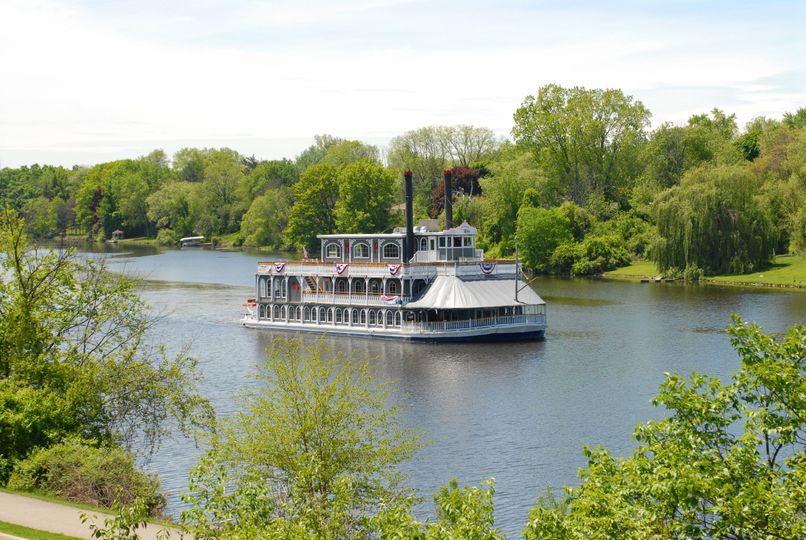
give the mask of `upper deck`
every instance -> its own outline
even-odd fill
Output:
[[[425,220],[426,224],[413,228],[413,237],[412,256],[410,260],[405,260],[406,232],[397,228],[393,233],[375,234],[339,234],[317,235],[321,242],[320,261],[332,263],[407,263],[422,262],[483,261],[483,250],[476,249],[476,229],[465,222],[458,226],[444,231],[432,230],[435,226],[434,220]]]

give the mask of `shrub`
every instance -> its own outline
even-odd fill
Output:
[[[156,239],[158,244],[166,246],[173,245],[177,244],[177,239],[175,234],[173,230],[169,229],[161,229],[158,233]]]
[[[9,488],[27,491],[39,491],[75,502],[92,504],[109,508],[116,504],[129,505],[139,498],[145,500],[151,515],[159,515],[165,504],[164,498],[159,492],[159,482],[157,478],[146,474],[136,469],[132,455],[117,446],[92,446],[90,442],[70,437],[59,444],[33,452],[29,457],[17,463],[8,482]]]

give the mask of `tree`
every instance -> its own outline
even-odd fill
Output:
[[[398,407],[389,404],[386,385],[374,377],[367,362],[332,354],[321,341],[306,347],[299,338],[284,340],[277,338],[269,350],[268,359],[256,377],[263,383],[260,389],[245,396],[243,411],[221,422],[206,451],[191,473],[190,493],[185,499],[191,508],[183,513],[183,521],[196,538],[225,537],[279,537],[355,538],[366,528],[365,518],[376,513],[382,501],[395,501],[410,494],[399,486],[402,475],[395,466],[411,457],[419,446],[418,436],[402,426]]]
[[[120,445],[129,451],[149,452],[169,430],[168,419],[183,429],[205,425],[210,415],[209,404],[198,395],[195,362],[183,353],[173,359],[160,347],[149,342],[149,331],[153,324],[132,283],[108,272],[98,262],[76,258],[70,250],[61,251],[29,249],[23,223],[15,211],[7,210],[0,216],[0,271],[5,277],[0,283],[0,411],[0,484],[4,481],[13,466],[36,448],[46,448],[71,435],[98,444]]]
[[[312,166],[323,162],[329,149],[334,146],[345,141],[344,139],[327,134],[314,136],[315,142],[301,153],[295,159],[295,164],[298,170],[298,175],[304,173],[306,169]]]
[[[289,245],[303,247],[313,251],[317,248],[317,234],[330,234],[334,232],[336,223],[334,213],[339,192],[338,177],[338,169],[333,165],[322,163],[308,168],[301,174],[300,179],[293,187],[294,205],[291,210],[286,231],[287,240]]]
[[[388,162],[392,170],[411,170],[413,174],[415,196],[420,199],[423,206],[430,205],[430,196],[442,176],[442,171],[457,165],[470,167],[477,163],[493,158],[499,150],[500,143],[490,129],[465,125],[456,126],[430,126],[409,131],[391,140],[388,155]]]
[[[451,182],[453,197],[464,195],[471,197],[481,195],[482,191],[479,181],[481,175],[481,171],[465,166],[458,166],[451,169],[452,177]],[[445,209],[444,191],[445,187],[444,176],[432,191],[431,198],[431,213],[432,219],[436,217]]]
[[[627,191],[638,174],[637,152],[644,138],[644,130],[648,127],[650,114],[641,102],[623,94],[620,90],[589,90],[581,87],[567,88],[552,84],[540,88],[536,97],[529,95],[515,113],[513,135],[520,146],[533,150],[547,175],[556,178],[564,197],[584,206],[590,193],[598,192],[609,200],[625,202]]]
[[[573,242],[573,237],[570,221],[559,208],[546,209],[523,206],[518,213],[517,231],[521,257],[525,266],[539,272],[547,272],[551,270],[551,255],[558,246]]]
[[[395,179],[381,164],[367,160],[360,160],[345,166],[338,173],[338,186],[339,198],[335,205],[336,229],[342,233],[372,233],[385,231],[390,221],[389,210],[395,197]]]
[[[148,218],[154,223],[159,230],[171,230],[176,236],[175,240],[181,237],[190,236],[194,230],[190,214],[190,201],[193,196],[194,192],[198,190],[199,184],[181,181],[167,183],[147,197],[146,201]]]
[[[285,232],[291,207],[291,191],[285,187],[280,187],[275,189],[270,189],[264,194],[254,199],[248,211],[244,214],[241,224],[241,234],[244,239],[244,244],[248,246],[263,246],[278,250],[285,246]]]
[[[768,216],[758,201],[759,181],[745,168],[737,166],[696,168],[685,176],[682,184],[662,193],[656,201],[656,217],[659,237],[651,253],[661,272],[692,267],[700,268],[706,275],[727,273],[736,274],[751,272],[768,264],[772,256],[776,233]]]
[[[491,256],[505,256],[513,254],[515,249],[514,236],[516,231],[518,211],[522,203],[524,192],[530,188],[539,191],[538,197],[550,206],[559,201],[552,198],[555,189],[547,185],[547,180],[536,167],[533,157],[529,152],[521,152],[509,147],[499,161],[493,162],[490,166],[491,175],[479,180],[480,185],[484,192],[483,201],[484,207],[482,233],[483,240]]]
[[[173,157],[172,166],[173,170],[177,172],[182,180],[190,182],[200,182],[204,179],[205,157],[208,151],[195,148],[183,148],[176,152]]]
[[[287,159],[266,161],[257,164],[244,179],[241,188],[247,201],[252,201],[258,196],[263,194],[268,190],[283,187],[291,187],[297,180],[299,175],[293,162]]]
[[[694,372],[687,380],[676,374],[668,375],[653,403],[669,412],[668,418],[639,425],[633,433],[638,447],[626,458],[612,458],[606,449],[584,449],[589,465],[580,471],[580,486],[566,489],[560,505],[541,501],[532,510],[524,535],[528,540],[540,538],[570,539],[575,538],[806,538],[806,386],[806,326],[794,325],[780,341],[734,315],[732,326],[728,328],[731,342],[741,359],[741,370],[727,383]]]

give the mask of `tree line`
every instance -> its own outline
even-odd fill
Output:
[[[499,139],[490,129],[465,125],[425,127],[397,135],[383,151],[371,144],[318,134],[313,144],[293,159],[262,161],[227,148],[183,148],[170,158],[160,149],[142,157],[68,169],[39,165],[0,169],[0,197],[26,217],[29,233],[40,238],[71,234],[106,240],[118,228],[128,237],[147,236],[169,245],[184,236],[224,237],[232,244],[285,250],[316,249],[316,235],[337,232],[384,232],[402,224],[402,170],[413,171],[416,218],[439,218],[443,212],[442,171],[451,168],[456,186],[453,202],[455,221],[466,220],[479,229],[479,243],[490,257],[512,257],[517,240],[525,265],[537,272],[583,275],[601,272],[639,258],[655,260],[661,273],[690,276],[749,272],[769,264],[774,255],[806,248],[806,108],[776,119],[758,117],[739,130],[735,116],[718,110],[692,116],[683,126],[664,123],[650,130],[651,112],[639,101],[617,89],[567,88],[552,84],[527,97],[514,113],[512,140]]]

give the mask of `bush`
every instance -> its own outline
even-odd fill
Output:
[[[166,246],[174,245],[178,242],[175,234],[173,230],[169,229],[161,229],[158,233],[156,239],[158,244]]]
[[[17,463],[8,482],[8,488],[26,491],[38,491],[76,502],[96,505],[109,508],[115,504],[129,505],[139,498],[145,500],[150,515],[159,515],[165,505],[165,498],[159,493],[159,480],[136,469],[132,455],[120,447],[112,446],[97,447],[76,438],[70,438],[49,448],[37,450],[24,460]]]

